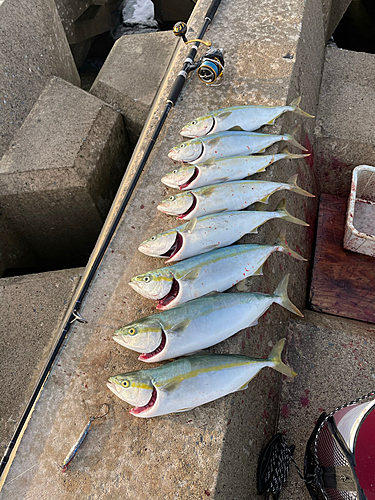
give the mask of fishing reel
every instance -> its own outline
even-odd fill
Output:
[[[199,42],[210,48],[196,63],[191,63],[188,72],[194,71],[196,68],[198,77],[201,81],[207,85],[210,85],[216,82],[217,80],[222,78],[224,69],[224,49],[216,49],[211,47],[211,42],[199,39],[187,40],[186,36],[187,30],[187,25],[183,22],[179,22],[174,25],[173,30],[175,36],[181,37],[186,45],[190,43]]]

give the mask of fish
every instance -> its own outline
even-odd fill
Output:
[[[215,184],[172,195],[160,203],[157,207],[158,210],[169,215],[175,215],[178,219],[189,220],[198,217],[210,214],[241,210],[257,202],[268,203],[269,197],[274,193],[281,190],[290,190],[295,193],[308,197],[315,197],[314,195],[304,190],[297,185],[297,174],[291,177],[286,183],[275,182],[259,180],[237,181],[233,181],[220,184]]]
[[[214,345],[226,339],[242,329],[256,325],[259,319],[269,308],[273,303],[277,303],[289,311],[303,318],[303,315],[289,299],[287,291],[289,275],[286,275],[280,282],[273,294],[251,293],[233,293],[217,294],[196,299],[169,310],[139,319],[115,331],[113,339],[121,345],[136,352],[142,353],[137,359],[146,362],[157,362],[193,353],[197,351]]]
[[[198,298],[211,292],[220,292],[226,290],[247,277],[255,275],[262,275],[262,265],[273,252],[278,251],[288,254],[298,260],[307,260],[288,247],[286,240],[286,231],[282,228],[274,245],[260,245],[254,244],[238,245],[217,249],[204,254],[193,257],[166,267],[150,271],[139,275],[132,278],[129,284],[136,292],[147,298],[158,301],[157,310],[166,310],[193,299]]]
[[[315,117],[302,110],[299,106],[302,97],[298,97],[288,105],[284,106],[257,106],[253,105],[245,106],[237,106],[220,109],[210,112],[206,115],[198,117],[190,122],[181,129],[180,134],[185,137],[194,138],[208,135],[224,131],[235,130],[250,131],[254,131],[265,125],[273,125],[278,117],[289,111],[308,118],[313,118]]]
[[[183,190],[192,189],[213,184],[243,179],[256,173],[264,172],[268,166],[282,159],[295,159],[309,156],[311,154],[292,154],[286,148],[279,153],[272,155],[260,155],[236,156],[227,158],[217,159],[212,158],[201,164],[184,166],[165,175],[161,180],[166,185],[172,188]]]
[[[262,368],[270,367],[290,378],[296,377],[296,373],[281,361],[281,355],[286,339],[281,339],[276,344],[266,359],[260,359],[244,356],[220,354],[200,354],[182,358],[159,367],[129,372],[109,377],[107,387],[120,399],[134,406],[129,413],[137,417],[147,418],[174,413],[184,412],[237,391],[246,389],[249,383]]]
[[[281,141],[285,141],[304,151],[308,150],[296,141],[292,134],[274,135],[276,134],[264,134],[253,132],[243,132],[229,131],[215,134],[209,136],[196,138],[179,144],[171,149],[167,155],[173,160],[182,162],[198,164],[203,163],[212,158],[220,158],[245,155],[262,152],[271,145]]]
[[[142,242],[137,249],[141,252],[154,257],[167,258],[166,263],[178,261],[219,248],[230,245],[248,233],[256,234],[259,227],[269,220],[279,218],[299,225],[308,226],[306,222],[292,216],[286,209],[286,200],[282,199],[274,211],[237,211],[214,214],[192,219],[185,224],[153,236]]]

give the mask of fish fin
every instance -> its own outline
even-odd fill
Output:
[[[222,121],[229,117],[232,113],[232,111],[223,111],[223,112],[215,116],[215,120],[218,121]]]
[[[306,261],[308,260],[304,258],[294,251],[287,245],[286,236],[286,231],[284,227],[280,232],[275,244],[276,245],[280,247],[280,251],[289,255],[293,257],[298,260]]]
[[[305,154],[295,154],[291,153],[288,149],[288,147],[286,144],[281,150],[279,154],[282,154],[286,156],[286,159],[293,159],[307,157],[311,155],[311,153]]]
[[[215,190],[217,186],[214,184],[215,185],[211,185],[204,188],[199,192],[200,195],[207,196],[211,194]]]
[[[187,319],[173,326],[169,329],[168,328],[168,333],[176,334],[178,335],[183,333],[192,321],[191,319]]]
[[[273,119],[268,122],[267,121],[267,125],[273,125],[275,122],[276,118]]]
[[[200,273],[201,269],[201,267],[197,267],[199,268],[194,268],[194,269],[190,271],[185,275],[180,279],[182,279],[186,281],[193,281],[197,279]]]
[[[286,200],[285,198],[280,201],[275,210],[277,212],[282,213],[281,218],[290,222],[294,223],[298,225],[309,226],[309,224],[291,215],[286,209]]]
[[[224,212],[228,210],[228,208],[222,208],[224,209],[219,209],[210,211],[210,215],[216,214]]]
[[[212,157],[210,158],[201,164],[199,165],[202,166],[208,166],[212,165],[216,163],[216,161],[215,157]]]
[[[209,293],[203,295],[202,297],[207,297],[220,294],[223,292],[216,291],[215,290],[208,292]]]
[[[263,167],[262,167],[255,172],[258,173],[266,171],[266,169],[272,162],[273,164],[273,161],[271,162],[267,165]]]
[[[194,409],[196,407],[189,407],[191,408],[187,408],[176,410],[175,413],[177,413],[189,411]]]
[[[206,353],[203,349],[200,349],[184,354],[183,357],[187,357],[189,356],[203,353],[206,354]]]
[[[247,381],[247,382],[236,390],[237,391],[244,390],[248,388],[249,381]]]
[[[194,229],[196,225],[197,221],[197,217],[195,217],[189,221],[185,226],[183,229],[183,232],[186,232],[191,233]]]
[[[217,243],[216,244],[210,245],[206,247],[205,246],[205,250],[212,250],[216,248],[221,244]]]
[[[219,144],[220,142],[220,138],[218,137],[215,138],[208,141],[207,140],[207,144],[213,147]]]
[[[246,234],[258,234],[258,230],[257,230],[259,226],[258,227],[253,229]]]
[[[284,134],[286,135],[282,136],[286,138],[284,140],[289,142],[293,145],[299,149],[306,151],[308,151],[306,148],[299,143],[298,143],[294,137],[294,136],[300,128],[299,125],[297,125],[291,130],[290,134]]]
[[[304,111],[299,107],[301,99],[301,96],[299,96],[290,103],[288,106],[296,108],[292,111],[302,116],[309,117],[309,118],[313,118],[316,116],[311,115]]]
[[[229,180],[229,176],[225,176],[227,177],[224,177],[216,179],[216,181],[217,183],[226,182]]]
[[[249,327],[256,326],[258,323],[258,317],[257,319],[252,322],[252,323],[247,326]]]
[[[297,185],[297,182],[298,174],[296,174],[294,175],[288,179],[287,184],[291,185],[290,186],[290,190],[301,195],[309,197],[314,197],[316,196],[304,190]]]
[[[286,338],[282,338],[284,339],[279,340],[273,348],[267,360],[275,363],[274,369],[290,378],[294,378],[297,374],[289,367],[283,363],[281,359],[281,355],[285,342]]]
[[[266,204],[268,203],[269,197],[274,193],[269,193],[271,194],[268,194],[264,197],[262,199],[258,200],[258,202]]]
[[[253,276],[259,276],[263,275],[262,264],[255,272],[254,274],[253,272]]]
[[[289,277],[288,273],[280,282],[277,287],[273,295],[275,302],[283,307],[289,311],[301,317],[304,317],[300,310],[291,302],[288,296],[288,290],[287,292]]]
[[[159,387],[159,390],[168,393],[173,392],[179,388],[181,384],[182,380],[182,378],[171,382]]]
[[[241,126],[237,125],[229,129],[229,131],[242,131],[244,130]]]

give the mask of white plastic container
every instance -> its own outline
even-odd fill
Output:
[[[366,165],[361,165],[354,168],[352,175],[351,193],[349,198],[348,205],[343,246],[345,249],[375,257],[375,167]]]

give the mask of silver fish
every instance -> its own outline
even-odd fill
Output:
[[[264,134],[253,132],[235,132],[222,132],[208,136],[189,140],[176,146],[169,151],[168,155],[172,160],[197,164],[205,162],[211,158],[220,158],[245,155],[262,152],[271,145],[281,141],[285,141],[290,143],[301,150],[307,151],[307,149],[300,145],[291,134],[276,135],[272,134]]]
[[[219,159],[211,159],[201,164],[184,166],[169,173],[161,179],[164,184],[170,187],[182,190],[192,189],[213,184],[243,179],[256,173],[264,172],[268,166],[282,159],[295,159],[309,156],[309,154],[292,154],[286,148],[279,153],[274,155],[242,156],[237,156]]]
[[[290,215],[286,208],[286,202],[283,198],[274,211],[238,211],[215,214],[192,219],[188,223],[151,237],[141,243],[138,250],[147,255],[169,259],[165,262],[173,262],[181,260],[219,248],[230,245],[248,233],[257,233],[257,228],[269,220],[279,218],[300,225],[308,226],[307,223]]]
[[[207,294],[213,291],[220,292],[229,288],[247,277],[262,274],[262,265],[275,250],[285,253],[299,260],[306,260],[289,248],[286,242],[285,230],[283,229],[274,245],[257,245],[253,244],[239,245],[217,249],[205,254],[195,256],[167,267],[157,269],[134,277],[129,284],[135,291],[145,297],[158,301],[157,309],[162,310],[169,309],[180,304]]]
[[[315,196],[297,186],[297,175],[294,175],[285,183],[255,180],[243,181],[235,181],[207,186],[184,192],[173,195],[161,202],[157,207],[158,210],[169,215],[175,215],[179,219],[190,220],[194,218],[214,213],[241,210],[257,202],[267,203],[270,196],[274,193],[281,190],[290,190],[298,194],[309,197]]]
[[[172,309],[137,320],[115,331],[114,340],[129,349],[142,353],[138,359],[145,362],[157,362],[188,354],[214,345],[226,339],[244,328],[256,325],[259,317],[263,315],[274,302],[295,314],[304,317],[288,297],[287,291],[289,275],[286,275],[281,281],[273,294],[269,295],[260,293],[228,293],[214,295],[193,300]]]
[[[315,118],[298,107],[302,98],[299,97],[286,106],[256,106],[252,105],[246,106],[237,106],[220,109],[211,112],[206,115],[198,117],[183,127],[180,132],[181,136],[192,138],[204,136],[224,131],[235,130],[254,131],[267,124],[272,126],[276,119],[286,112],[290,111],[305,117]]]
[[[267,359],[259,359],[243,356],[208,354],[202,354],[183,358],[156,368],[125,373],[110,377],[106,386],[119,398],[135,406],[130,412],[134,416],[145,418],[186,411],[237,391],[246,389],[251,379],[264,367],[270,367],[289,377],[293,377],[297,374],[281,361],[281,353],[286,339],[281,339],[273,348]]]

